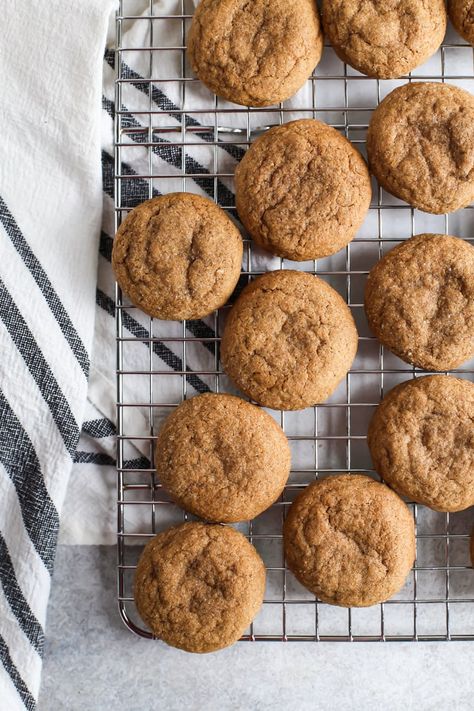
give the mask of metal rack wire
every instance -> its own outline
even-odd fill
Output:
[[[343,384],[328,402],[301,413],[278,413],[278,420],[289,436],[295,466],[283,496],[266,514],[239,527],[257,548],[266,562],[268,583],[263,608],[243,640],[369,641],[474,639],[474,573],[469,564],[468,543],[473,513],[441,514],[409,502],[417,527],[417,561],[403,590],[386,604],[363,610],[346,610],[323,604],[302,588],[283,564],[281,527],[286,511],[297,492],[316,477],[337,472],[372,472],[365,434],[369,418],[385,392],[396,383],[421,373],[385,351],[368,332],[362,305],[364,279],[375,260],[402,239],[423,231],[453,233],[472,241],[474,212],[469,208],[448,218],[423,215],[374,186],[374,197],[365,226],[349,246],[333,258],[299,265],[269,258],[247,239],[240,288],[253,276],[270,268],[301,268],[325,279],[343,294],[353,312],[360,333],[359,356]],[[186,66],[185,42],[193,12],[192,0],[121,0],[116,22],[115,187],[116,225],[133,206],[154,195],[182,189],[209,195],[236,219],[232,182],[234,165],[256,135],[270,126],[298,117],[317,117],[338,129],[364,152],[365,135],[372,110],[395,85],[419,79],[449,81],[474,90],[473,51],[451,30],[437,56],[418,72],[398,82],[371,80],[338,61],[330,47],[299,99],[268,109],[248,109],[223,102],[204,90]],[[120,613],[126,625],[139,636],[151,637],[135,611],[132,589],[133,573],[142,544],[161,529],[189,517],[167,498],[156,478],[153,462],[153,446],[160,419],[182,400],[203,391],[234,391],[219,364],[219,341],[228,306],[204,322],[166,323],[147,318],[125,300],[117,287],[116,298],[118,452],[118,597]],[[474,379],[473,361],[458,371],[462,377]]]

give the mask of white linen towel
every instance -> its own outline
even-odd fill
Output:
[[[0,151],[0,623],[0,706],[1,710],[34,709],[38,694],[47,603],[62,505],[83,418],[93,331],[98,242],[102,212],[100,153],[101,118],[100,111],[102,60],[109,16],[114,6],[113,0],[16,0],[2,4],[0,31],[0,56],[2,137]]]

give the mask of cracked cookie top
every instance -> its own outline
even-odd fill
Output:
[[[315,0],[223,0],[202,0],[195,12],[188,38],[188,46],[190,61],[193,71],[206,86],[217,95],[235,103],[248,106],[269,106],[287,99],[297,92],[308,78],[319,61],[322,52],[323,42],[318,11]]]
[[[171,645],[189,652],[205,653],[219,650],[236,642],[254,618],[262,604],[265,586],[265,567],[258,553],[242,534],[232,528],[193,522],[180,525],[158,534],[146,546],[140,558],[136,571],[134,592],[136,605],[140,615],[156,636]]]
[[[263,274],[246,287],[228,315],[221,345],[221,358],[224,369],[241,390],[258,403],[273,409],[290,410],[303,409],[328,398],[349,370],[357,350],[358,335],[350,310],[339,294],[323,280],[303,272],[284,270]]]
[[[203,317],[224,304],[232,293],[240,275],[243,247],[240,232],[224,211],[211,201],[194,194],[182,193],[172,193],[144,202],[130,212],[117,231],[113,245],[112,264],[118,282],[121,288],[134,304],[153,317],[168,320],[196,319]]]
[[[474,198],[474,97],[466,91],[448,84],[423,82],[404,85],[389,93],[372,115],[367,137],[367,150],[370,169],[384,189],[422,211],[437,214],[451,212],[470,204]]]
[[[447,19],[444,0],[323,0],[321,13],[324,30],[338,56],[357,70],[369,76],[385,79],[399,77],[408,73],[424,62],[437,51],[443,40],[446,31]]]
[[[368,443],[375,468],[385,481],[400,494],[439,511],[460,511],[474,505],[474,384],[466,380],[442,375],[419,378],[402,383],[389,392],[375,412],[370,424],[368,434]]]
[[[392,597],[403,585],[415,559],[415,538],[413,517],[405,503],[386,486],[366,476],[350,474],[341,474],[317,481],[304,489],[291,506],[284,524],[284,545],[287,564],[300,582],[324,602],[347,607],[363,607],[376,604]]]
[[[261,409],[237,397],[226,394],[204,394],[185,401],[167,418],[159,434],[155,450],[155,462],[160,481],[177,503],[187,510],[207,520],[227,523],[252,519],[273,504],[282,492],[289,475],[291,459],[289,446],[285,435],[273,418]]]
[[[371,184],[367,167],[360,153],[336,130],[320,121],[302,119],[273,128],[257,140],[248,151],[236,170],[236,205],[241,220],[256,242],[269,251],[279,256],[298,261],[317,259],[337,252],[352,240],[364,219],[370,204]]]
[[[427,370],[445,371],[455,368],[474,356],[474,248],[462,239],[446,235],[422,234],[407,240],[390,251],[371,271],[367,281],[365,295],[365,310],[370,328],[380,341],[404,361]]]
[[[455,28],[461,36],[469,42],[474,45],[474,0],[448,0],[448,10],[449,16]]]

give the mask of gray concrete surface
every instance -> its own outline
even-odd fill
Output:
[[[49,611],[43,681],[38,711],[182,711],[233,711],[242,709],[288,711],[325,710],[416,711],[462,711],[473,708],[474,690],[473,675],[474,643],[388,643],[384,644],[312,643],[241,643],[215,655],[189,655],[156,642],[136,638],[124,628],[117,614],[115,599],[115,549],[110,547],[59,546]]]

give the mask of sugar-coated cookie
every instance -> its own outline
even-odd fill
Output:
[[[455,28],[462,37],[472,44],[474,44],[474,0],[448,0],[448,10],[449,16]]]
[[[404,361],[427,370],[441,371],[454,369],[474,355],[474,248],[464,240],[452,236],[432,234],[422,234],[405,241],[386,254],[370,272],[365,289],[365,310],[370,328],[378,339]]]
[[[389,392],[375,411],[368,430],[368,443],[375,469],[386,482],[401,495],[440,511],[460,511],[474,505],[474,384],[470,381],[449,376],[439,375],[418,378],[401,383]]]
[[[399,77],[408,73],[423,63],[436,52],[443,40],[446,30],[447,18],[444,0],[348,0],[322,0],[322,19],[325,32],[338,56],[344,61],[368,76],[384,79]]]
[[[369,173],[364,159],[348,140],[332,127],[312,119],[302,119],[273,128],[258,139],[250,148],[237,168],[235,176],[236,204],[241,221],[257,243],[272,253],[296,261],[312,260],[334,254],[350,242],[363,222],[370,204],[372,191]]]
[[[235,103],[248,106],[269,106],[289,98],[296,93],[310,76],[321,56],[323,44],[319,15],[315,0],[215,0],[201,0],[195,12],[188,38],[188,47],[191,66],[197,77],[217,95]]]
[[[224,394],[203,394],[185,401],[168,417],[159,433],[155,449],[155,464],[160,481],[178,504],[188,511],[207,520],[228,523],[252,519],[273,504],[282,492],[289,475],[291,460],[290,448],[284,432],[270,415],[260,408],[232,395]]]
[[[258,553],[242,534],[229,527],[199,523],[185,523],[158,534],[145,547],[137,566],[134,591],[136,604],[139,614],[155,635],[172,646],[191,652],[203,653],[219,650],[237,641],[260,609],[263,600],[265,585],[265,567]]]
[[[367,151],[370,169],[384,189],[413,206],[428,213],[441,214],[451,212],[468,205],[474,200],[474,98],[469,92],[447,83],[421,82],[402,85],[389,93],[373,113],[367,136]]]
[[[245,288],[228,315],[221,345],[221,358],[224,369],[241,390],[255,401],[267,407],[285,410],[298,410],[326,400],[350,369],[357,350],[358,334],[349,308],[339,294],[323,280],[303,272],[284,270],[263,274]]]
[[[120,226],[114,239],[112,263],[116,278],[121,288],[134,304],[153,317],[168,320],[197,319],[207,315],[224,304],[232,293],[240,275],[243,250],[243,242],[239,231],[226,213],[210,200],[190,193],[172,193],[144,202],[130,212]]]
[[[350,474],[341,474],[317,481],[302,491],[290,508],[284,524],[284,545],[287,564],[300,582],[324,602],[346,607],[364,607],[388,600],[402,587],[415,559],[415,537],[413,517],[405,503],[386,486],[366,476]]]

